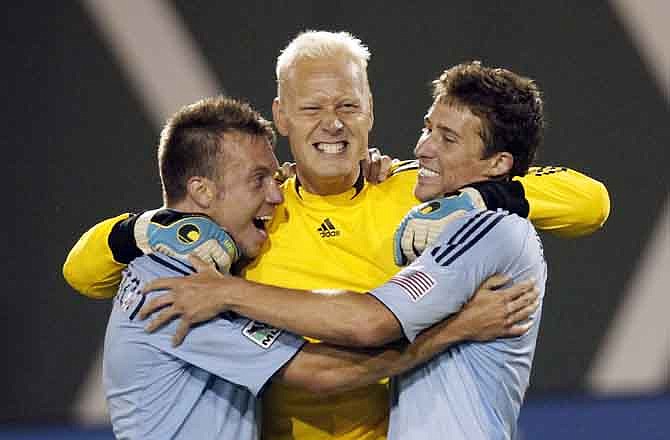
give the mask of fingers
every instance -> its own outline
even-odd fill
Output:
[[[511,314],[530,304],[539,297],[539,291],[535,285],[535,280],[531,278],[522,282],[519,282],[508,288],[501,291],[503,298],[507,305],[507,311]]]
[[[178,284],[182,277],[172,277],[170,278],[160,278],[153,280],[143,286],[141,293],[146,294],[149,292],[159,290],[170,290]]]
[[[505,285],[509,281],[508,277],[502,274],[496,274],[486,280],[479,289],[483,289],[494,290],[499,289]]]
[[[378,182],[380,183],[386,180],[389,175],[391,168],[393,164],[393,160],[390,156],[386,155],[382,155],[380,158],[380,164],[378,176]]]
[[[280,184],[284,183],[288,178],[296,175],[295,167],[296,167],[295,163],[288,162],[284,162],[274,173],[273,178]]]
[[[530,289],[523,291],[521,295],[514,297],[512,295],[508,295],[506,299],[508,301],[507,306],[508,312],[511,314],[515,313],[524,308],[532,304],[539,299],[539,290],[534,285]],[[510,292],[514,294],[516,292]]]
[[[521,336],[524,334],[532,327],[533,322],[532,320],[522,324],[518,324],[511,327],[508,330],[506,337],[516,337]]]
[[[188,256],[188,259],[191,264],[196,270],[196,272],[216,271],[216,269],[213,261],[208,263],[203,260],[199,257],[192,254]]]
[[[532,315],[538,308],[540,304],[539,298],[537,298],[532,301],[526,304],[522,307],[509,314],[507,320],[508,325],[515,325],[529,319]]]
[[[364,176],[370,183],[379,183],[384,181],[388,176],[391,168],[394,163],[396,163],[396,160],[387,155],[382,155],[380,151],[376,148],[370,148],[368,151],[368,156],[362,163],[362,168]]]
[[[175,308],[171,306],[164,309],[158,314],[156,318],[151,321],[144,329],[148,332],[153,332],[180,316],[180,312],[178,312]]]
[[[153,299],[146,304],[142,306],[139,313],[139,317],[143,320],[150,315],[158,310],[174,303],[174,295],[171,293],[167,293],[159,297]]]
[[[174,348],[180,345],[190,330],[190,322],[186,321],[187,320],[182,319],[179,323],[177,330],[172,339],[172,344]]]
[[[379,174],[381,166],[381,156],[380,152],[375,148],[369,149],[369,154],[367,160],[364,161],[363,172],[364,170],[364,176],[369,182],[374,183],[379,183]]]
[[[507,330],[506,337],[516,337],[525,334],[532,326],[534,321],[531,317],[534,312],[540,307],[540,301],[537,296],[533,301],[508,316],[507,322],[509,326]]]

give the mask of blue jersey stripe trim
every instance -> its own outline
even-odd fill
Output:
[[[469,237],[487,221],[496,214],[490,211],[483,211],[472,218],[457,231],[450,239],[447,243],[446,249],[435,259],[437,263],[439,263],[446,258],[448,254],[452,252],[468,240]],[[460,239],[456,239],[458,235],[462,233],[468,227],[467,232],[464,233]]]
[[[490,211],[483,211],[482,213],[472,219],[477,220],[476,223],[463,233],[463,236],[458,239],[457,238],[458,233],[461,233],[460,229],[456,235],[455,233],[449,241],[449,244],[460,244],[465,243],[474,232],[483,224],[497,213]]]
[[[166,261],[154,254],[148,254],[147,256],[154,261],[172,270],[185,276],[187,276],[191,274],[191,273],[174,265],[167,261]]]
[[[462,233],[473,223],[477,221],[484,215],[491,215],[491,211],[482,211],[470,219],[455,232],[452,236],[448,243],[451,244],[457,244],[457,237]]]
[[[131,321],[134,320],[135,317],[142,307],[143,306],[147,296],[142,294],[140,300],[133,311],[129,317],[130,322]]]
[[[179,265],[184,267],[187,271],[194,272],[196,271],[195,268],[188,264],[184,261],[175,257],[170,256],[168,255],[160,254],[161,257],[164,257],[169,259],[174,262],[179,264]]]
[[[501,214],[494,219],[476,235],[473,239],[468,242],[454,254],[445,262],[440,265],[446,267],[454,261],[479,241],[496,225],[506,216]]]

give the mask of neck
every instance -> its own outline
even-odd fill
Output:
[[[358,168],[353,172],[346,176],[337,176],[330,178],[325,178],[321,177],[317,178],[311,178],[305,175],[298,169],[296,173],[301,185],[310,193],[318,195],[333,195],[343,193],[352,188],[358,179],[360,172],[360,168]]]
[[[179,202],[173,203],[165,203],[166,208],[173,209],[178,211],[187,213],[208,214],[208,213],[195,203],[187,198],[184,200]]]

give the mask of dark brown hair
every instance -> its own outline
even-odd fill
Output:
[[[182,108],[168,120],[161,133],[158,151],[158,161],[165,203],[176,203],[183,200],[186,195],[186,183],[190,177],[199,176],[216,180],[220,179],[220,168],[224,154],[222,141],[226,133],[233,131],[266,138],[274,145],[276,136],[270,122],[266,120],[248,104],[233,98],[219,96],[204,99]]]
[[[465,106],[474,114],[481,119],[483,131],[480,135],[484,141],[485,157],[504,151],[509,152],[514,158],[514,163],[509,176],[524,175],[535,157],[536,152],[542,141],[545,124],[542,95],[535,81],[502,68],[491,68],[483,66],[477,61],[457,65],[445,71],[433,83],[433,97],[443,103]]]

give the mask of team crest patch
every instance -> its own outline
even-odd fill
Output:
[[[250,321],[242,330],[243,335],[261,347],[265,349],[269,348],[275,341],[278,338],[282,331],[261,322],[254,321]]]
[[[177,233],[177,237],[179,241],[187,245],[192,244],[200,238],[200,230],[196,225],[191,223],[187,223],[179,227]]]
[[[435,286],[436,282],[429,274],[418,270],[406,270],[391,278],[389,282],[397,285],[408,295],[413,302],[417,302],[422,298]]]

